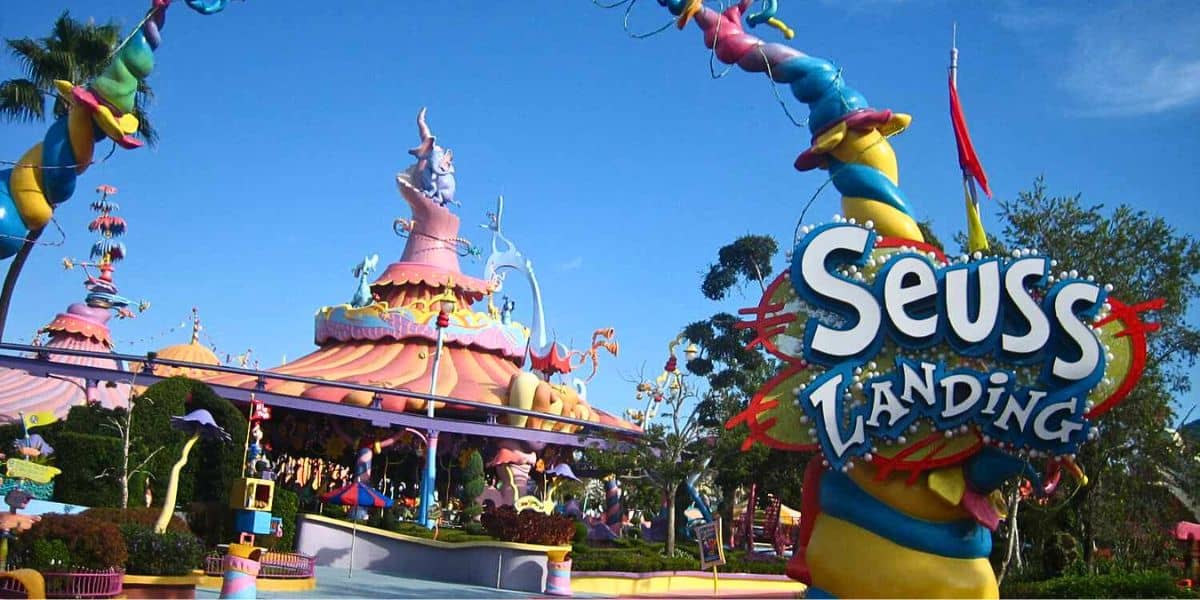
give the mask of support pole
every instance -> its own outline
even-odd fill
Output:
[[[3,339],[6,322],[15,286],[28,257],[43,229],[40,229],[29,233],[22,246],[14,257],[3,283],[3,287],[0,291],[0,339]]]
[[[421,499],[419,510],[418,521],[429,529],[434,529],[434,524],[430,514],[430,508],[432,504],[436,482],[436,458],[438,435],[438,431],[430,428],[427,435],[426,466],[421,491]],[[437,395],[436,387],[444,339],[445,326],[441,324],[445,316],[444,310],[438,317],[438,331],[435,350],[431,372],[430,395]],[[426,401],[426,415],[432,420],[435,415],[435,402],[431,399]]]

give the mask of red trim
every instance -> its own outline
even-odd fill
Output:
[[[1131,355],[1130,368],[1117,389],[1106,399],[1085,414],[1090,419],[1098,418],[1122,401],[1131,392],[1143,373],[1146,359],[1147,334],[1156,331],[1160,328],[1160,323],[1146,322],[1140,317],[1140,313],[1150,310],[1161,310],[1165,305],[1165,299],[1160,298],[1130,306],[1112,297],[1107,300],[1111,307],[1109,315],[1095,324],[1098,328],[1114,320],[1119,320],[1126,326],[1116,337],[1130,336]]]

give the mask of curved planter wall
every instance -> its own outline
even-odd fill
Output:
[[[354,543],[354,568],[375,571],[407,577],[536,593],[545,592],[547,572],[547,551],[570,549],[566,546],[561,547],[499,542],[467,542],[454,544],[418,538],[359,525]],[[351,524],[317,515],[298,515],[297,551],[315,557],[316,565],[350,568]]]

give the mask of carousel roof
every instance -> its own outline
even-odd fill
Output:
[[[155,352],[157,358],[198,364],[216,366],[221,364],[220,359],[212,350],[199,342],[199,335],[201,327],[197,309],[193,308],[192,315],[192,335],[189,343],[170,345]],[[156,375],[164,377],[183,376],[198,379],[216,376],[216,372],[190,367],[185,367],[162,364],[155,364],[152,368],[152,372]],[[142,367],[141,363],[134,362],[130,364],[130,371],[139,371]]]
[[[127,384],[109,384],[72,377],[48,377],[34,376],[20,369],[0,368],[0,420],[16,422],[21,412],[53,411],[59,418],[64,417],[71,407],[96,402],[108,408],[125,405],[131,389]],[[60,314],[44,329],[49,335],[49,340],[45,345],[46,349],[63,350],[78,350],[111,353],[111,342],[107,322],[111,316],[108,310],[97,309],[81,304],[74,304]],[[48,353],[48,361],[110,369],[121,368],[116,360]]]
[[[406,239],[404,253],[373,282],[366,283],[377,257],[368,257],[352,271],[361,284],[351,303],[324,307],[316,311],[314,340],[321,347],[312,353],[270,370],[274,373],[426,394],[430,393],[436,343],[440,333],[444,341],[434,395],[490,405],[515,407],[637,432],[639,427],[592,407],[574,389],[526,379],[521,386],[511,385],[522,372],[530,331],[490,305],[485,312],[475,312],[471,306],[495,291],[495,282],[462,274],[458,258],[474,248],[459,235],[460,219],[447,207],[452,202],[453,185],[431,195],[417,165],[397,177],[400,192],[412,211],[412,219],[397,219],[394,231]],[[212,384],[259,389],[268,392],[356,406],[372,405],[373,393],[303,381],[263,380],[251,374],[219,374],[204,379]],[[382,394],[380,408],[390,411],[425,411],[425,399]],[[513,425],[574,433],[578,426],[532,417],[527,420],[513,419]],[[468,415],[480,409],[458,405],[438,411]]]

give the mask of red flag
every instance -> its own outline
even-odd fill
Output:
[[[955,82],[954,74],[952,69],[949,79],[951,118],[957,145],[960,167],[974,178],[988,197],[992,196],[987,180],[987,176],[981,164],[973,146],[960,102]]]

